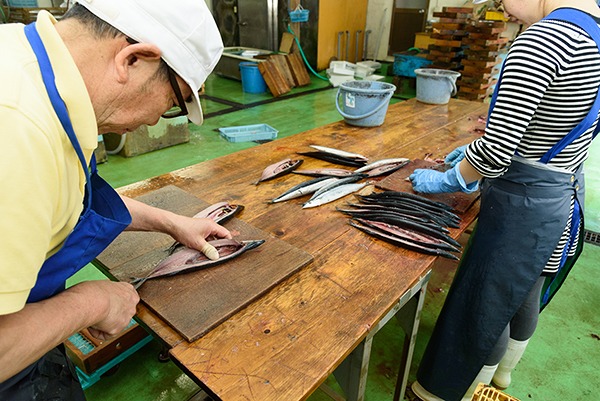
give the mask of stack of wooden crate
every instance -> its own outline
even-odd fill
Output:
[[[258,63],[258,67],[269,89],[274,97],[277,97],[291,91],[291,88],[303,86],[310,84],[311,80],[307,70],[298,52],[285,55],[279,54],[270,56],[262,62]]]
[[[438,22],[432,24],[433,31],[431,38],[435,42],[428,47],[429,53],[427,58],[432,61],[430,68],[435,68],[453,70],[457,71],[461,69],[461,61],[464,56],[463,49],[463,39],[469,34],[466,29],[469,19],[472,18],[473,9],[466,7],[443,7],[441,12],[434,12],[432,16],[440,18]]]
[[[500,62],[499,53],[508,44],[508,38],[499,36],[506,30],[506,22],[494,20],[474,20],[466,28],[469,34],[462,41],[465,57],[462,61],[463,68],[461,72],[462,75],[458,83],[459,89],[457,97],[462,99],[482,101],[489,96],[496,81],[494,77],[497,73]]]

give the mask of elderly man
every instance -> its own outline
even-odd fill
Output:
[[[64,290],[65,280],[95,257],[124,229],[164,232],[185,245],[201,250],[211,259],[217,259],[219,253],[204,240],[210,236],[231,238],[227,230],[209,220],[184,217],[121,197],[97,175],[93,154],[98,134],[128,132],[143,124],[155,124],[159,118],[186,115],[196,124],[203,123],[198,91],[222,54],[222,44],[216,24],[203,0],[180,0],[170,3],[154,0],[80,0],[59,23],[48,12],[40,12],[37,22],[31,25],[11,24],[0,26],[0,135],[4,144],[0,149],[0,182],[2,186],[0,232],[0,400],[84,399],[83,393],[71,370],[60,344],[76,331],[87,328],[100,340],[113,336],[126,327],[135,313],[139,297],[132,285],[105,280],[85,282]]]

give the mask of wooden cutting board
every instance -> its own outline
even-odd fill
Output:
[[[242,213],[239,218],[235,218],[224,224],[237,240],[264,239],[265,243],[233,260],[217,266],[169,277],[149,280],[138,289],[142,301],[187,340],[191,342],[199,338],[286,278],[312,261],[312,255],[244,222]],[[97,259],[110,275],[121,281],[131,281],[132,277],[143,277],[167,255],[166,249],[174,242],[168,235],[155,233],[123,232]],[[210,204],[174,186],[167,186],[136,198],[142,202],[178,213],[192,216]]]
[[[382,180],[376,183],[376,187],[385,190],[413,193],[417,193],[413,190],[412,183],[406,179],[412,174],[415,169],[421,169],[428,168],[443,171],[448,167],[444,165],[420,159],[414,159],[405,166]],[[459,192],[453,193],[431,194],[425,194],[419,193],[417,194],[433,200],[445,203],[453,208],[458,214],[464,214],[475,202],[479,197],[479,191],[469,194]]]

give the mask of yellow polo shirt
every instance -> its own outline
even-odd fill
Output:
[[[26,38],[23,24],[0,24],[0,276],[0,314],[12,313],[23,309],[31,288],[35,285],[38,273],[45,260],[58,250],[77,222],[83,207],[85,176],[76,154],[52,107],[42,80],[37,60]],[[66,104],[79,142],[88,161],[97,145],[97,130],[95,114],[83,80],[70,54],[54,27],[56,21],[48,12],[42,11],[38,15],[37,28],[47,51],[55,74],[58,90]]]

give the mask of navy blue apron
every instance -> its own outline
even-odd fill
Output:
[[[27,303],[35,302],[51,297],[65,289],[65,280],[90,262],[106,248],[131,222],[131,216],[120,197],[97,173],[95,158],[92,155],[91,174],[88,170],[83,153],[76,137],[66,106],[55,85],[55,77],[46,51],[34,23],[25,27],[25,34],[37,57],[46,89],[55,111],[77,154],[86,176],[86,192],[84,200],[84,209],[75,227],[65,241],[60,250],[45,261],[38,275],[36,283],[29,296]],[[72,365],[66,356],[62,347],[58,347],[15,376],[0,384],[0,399],[21,400],[66,399],[84,399],[81,387],[77,382]]]
[[[424,388],[446,401],[460,401],[495,346],[500,336],[537,281],[560,240],[570,218],[571,200],[575,198],[576,205],[571,222],[571,238],[566,246],[563,262],[576,235],[583,227],[580,217],[584,187],[582,165],[574,174],[545,164],[595,123],[600,109],[600,87],[599,93],[587,117],[536,163],[515,156],[506,174],[494,179],[483,179],[481,186],[481,204],[477,225],[466,249],[418,370],[417,379]],[[580,26],[594,38],[600,49],[600,28],[588,14],[572,9],[558,9],[545,18],[565,20]],[[499,81],[490,106],[490,114],[495,103]]]

